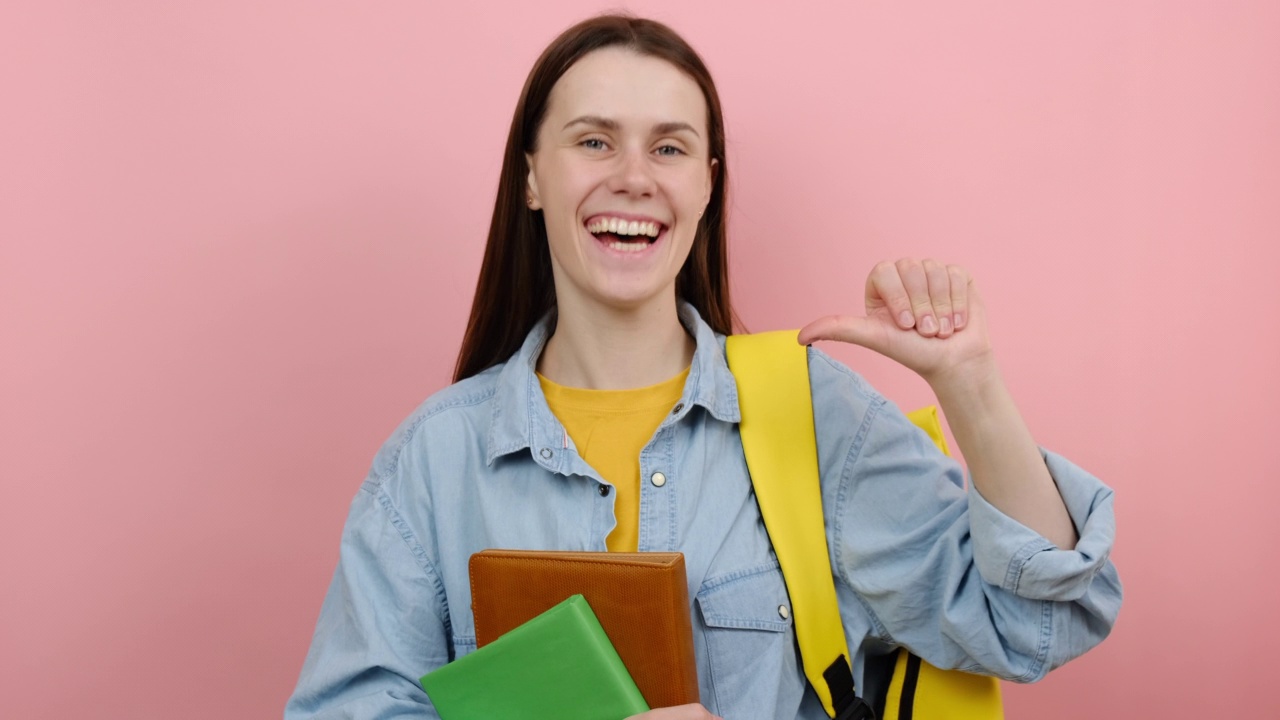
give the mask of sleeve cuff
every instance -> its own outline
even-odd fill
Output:
[[[968,500],[975,561],[985,581],[1025,598],[1041,600],[1076,601],[1086,593],[1094,577],[1106,567],[1115,537],[1115,522],[1112,490],[1090,474],[1058,455],[1042,449],[1042,454],[1079,535],[1075,550],[1060,550],[1045,538],[988,503],[970,482]]]

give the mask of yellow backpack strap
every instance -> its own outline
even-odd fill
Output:
[[[824,526],[806,347],[798,344],[796,330],[728,337],[726,355],[736,381],[741,414],[740,433],[757,501],[785,579],[805,674],[829,716],[842,720],[875,718],[870,706],[857,697],[829,559]]]

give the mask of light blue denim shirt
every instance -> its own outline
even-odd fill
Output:
[[[348,718],[437,717],[418,681],[420,675],[476,649],[468,573],[469,555],[489,547],[602,551],[614,521],[615,492],[581,457],[547,404],[533,369],[549,334],[545,319],[509,361],[434,394],[403,423],[381,449],[349,510],[338,561],[297,687],[285,710],[285,718]],[[830,558],[859,694],[874,698],[888,680],[887,652],[904,645],[938,667],[981,671],[1015,681],[1033,681],[1099,643],[1109,633],[1121,604],[1120,580],[1109,558],[1115,531],[1111,489],[1052,452],[1043,454],[1081,537],[1074,551],[1064,551],[963,488],[963,470],[860,377],[819,350],[809,350],[809,363]],[[723,355],[723,342],[688,305],[681,305],[680,318],[697,342],[683,396],[640,454],[639,550],[684,552],[702,703],[728,720],[826,717],[800,669],[785,586],[752,492],[737,426],[740,417],[735,383]],[[667,478],[660,487],[647,480],[659,471]]]

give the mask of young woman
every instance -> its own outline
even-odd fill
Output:
[[[475,648],[467,565],[470,554],[486,548],[682,551],[686,558],[702,705],[654,710],[649,718],[825,718],[799,667],[791,624],[779,613],[788,596],[754,499],[739,436],[736,388],[723,356],[723,336],[732,330],[726,259],[727,172],[723,120],[713,81],[695,52],[669,28],[651,21],[611,16],[584,21],[556,39],[531,70],[512,123],[477,293],[453,384],[427,400],[386,442],[351,507],[340,557],[287,718],[371,718],[435,715],[416,679]],[[965,493],[961,470],[856,374],[813,348],[809,360],[828,542],[857,689],[870,698],[884,691],[888,653],[903,645],[934,664],[1029,682],[1094,646],[1108,633],[1120,606],[1119,578],[1108,557],[1115,529],[1110,490],[1082,470],[1035,445],[1001,379],[990,347],[982,301],[965,270],[924,259],[876,265],[865,282],[866,315],[824,317],[801,330],[798,343],[832,340],[861,344],[904,364],[930,382],[969,464],[973,487]]]

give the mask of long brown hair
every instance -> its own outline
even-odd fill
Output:
[[[509,132],[489,234],[467,328],[455,367],[454,382],[467,378],[508,359],[519,347],[536,322],[555,305],[555,293],[545,225],[541,216],[526,206],[527,167],[526,154],[535,152],[538,132],[546,113],[549,95],[556,82],[575,62],[592,51],[619,45],[639,54],[661,58],[688,74],[701,88],[707,104],[710,159],[718,161],[709,203],[701,219],[689,257],[677,275],[676,294],[691,303],[711,327],[724,335],[732,332],[734,315],[730,304],[726,244],[726,206],[727,174],[723,117],[716,87],[702,59],[680,36],[661,22],[622,15],[608,15],[588,19],[566,30],[547,47],[532,68],[520,96]]]

